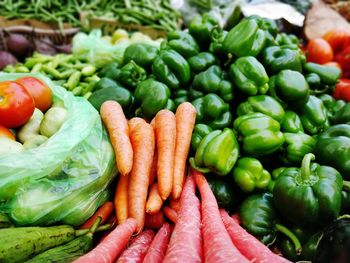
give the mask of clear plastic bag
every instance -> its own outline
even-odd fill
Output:
[[[160,48],[160,41],[153,40],[146,36],[141,34],[137,34],[133,37],[124,40],[112,45],[102,38],[102,31],[99,29],[94,29],[88,34],[83,33],[81,32],[75,35],[72,42],[73,44],[72,50],[74,55],[79,57],[82,60],[86,60],[90,63],[94,64],[98,67],[102,67],[111,62],[117,62],[121,64],[123,61],[123,57],[125,49],[132,43],[146,43],[154,46]]]
[[[46,225],[58,222],[73,225],[79,225],[92,215],[99,206],[109,198],[108,186],[117,173],[114,152],[98,113],[84,98],[74,96],[42,75],[38,74],[25,74],[26,76],[30,75],[38,78],[45,82],[52,90],[54,95],[54,102],[61,102],[68,111],[68,117],[58,132],[51,137],[43,144],[36,148],[25,150],[19,153],[0,156],[0,212],[6,212],[17,225]],[[24,74],[0,74],[0,81],[11,80],[24,76]]]

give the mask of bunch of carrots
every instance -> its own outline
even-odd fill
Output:
[[[157,232],[150,229],[146,229],[139,233],[136,237],[132,237],[133,233],[137,232],[138,223],[134,218],[129,218],[123,223],[119,225],[89,253],[79,258],[75,263],[96,262],[141,262],[149,263],[168,262],[207,262],[211,263],[228,262],[270,262],[274,263],[289,262],[288,260],[275,254],[262,243],[240,226],[238,215],[230,217],[226,211],[219,208],[214,195],[205,177],[197,171],[191,171],[185,183],[179,202],[179,207],[176,224],[172,227],[169,223],[165,222]],[[196,195],[196,185],[199,190],[201,201]]]
[[[129,218],[135,219],[137,223],[137,233],[141,232],[145,225],[150,228],[160,228],[164,222],[164,214],[173,222],[175,221],[178,207],[178,201],[182,191],[186,173],[186,165],[191,139],[196,117],[196,111],[192,104],[185,102],[178,106],[175,114],[168,110],[160,110],[150,123],[141,118],[135,117],[127,121],[120,103],[113,101],[105,101],[101,107],[100,114],[104,124],[108,131],[111,142],[115,152],[117,167],[120,173],[115,194],[114,203],[117,223],[122,224]]]

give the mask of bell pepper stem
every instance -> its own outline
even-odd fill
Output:
[[[347,191],[350,191],[350,181],[345,181],[344,179],[343,184],[343,189]]]
[[[297,255],[300,255],[302,251],[302,247],[300,242],[299,240],[294,233],[284,226],[279,224],[276,224],[275,227],[276,230],[280,232],[286,236],[291,240],[293,244]]]
[[[309,153],[305,155],[302,161],[301,170],[301,177],[303,181],[307,181],[310,177],[311,172],[310,167],[312,159],[313,160],[315,160],[315,155],[311,153]]]

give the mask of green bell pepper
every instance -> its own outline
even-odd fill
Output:
[[[308,72],[317,74],[320,78],[322,83],[326,85],[335,85],[340,77],[341,73],[341,70],[333,66],[330,66],[322,65],[315,63],[309,62],[304,65],[304,69]]]
[[[137,110],[141,113],[140,115],[145,117],[151,120],[156,114],[156,113],[162,109],[166,108],[169,104],[170,95],[170,91],[168,87],[164,84],[153,79],[148,79],[138,84],[134,94],[136,101],[140,106],[139,110]]]
[[[207,52],[202,52],[192,57],[191,57],[187,60],[190,66],[192,72],[196,74],[200,72],[204,71],[210,67],[211,66],[217,64],[217,60],[215,56],[211,53]]]
[[[209,126],[204,124],[196,124],[194,127],[192,134],[191,141],[191,149],[194,151],[196,151],[200,143],[204,137],[208,134],[214,130]]]
[[[236,162],[239,155],[239,146],[237,141],[235,135],[231,129],[225,128],[223,131],[217,130],[212,131],[203,138],[198,147],[194,158],[190,158],[190,163],[193,168],[201,172],[205,173],[212,172],[220,176],[224,176],[228,174],[232,169]]]
[[[256,21],[257,22],[260,29],[264,30],[266,39],[266,46],[273,46],[277,45],[275,38],[279,30],[277,25],[275,21],[271,19],[258,16],[259,15],[253,15],[246,18],[248,19],[252,19]]]
[[[227,209],[233,209],[237,204],[237,197],[234,191],[232,186],[227,182],[219,178],[209,177],[208,182],[212,191],[215,196],[219,206],[224,208]]]
[[[332,119],[332,122],[336,124],[350,124],[350,103],[348,103],[342,107],[336,112],[335,113]]]
[[[136,64],[145,69],[150,70],[153,62],[154,60],[157,56],[159,52],[158,48],[155,47],[151,45],[143,43],[136,43],[129,45],[125,50],[123,60],[125,64],[128,63],[133,60]]]
[[[225,75],[219,66],[213,65],[206,70],[196,75],[193,80],[192,84],[192,88],[190,92],[192,92],[192,98],[193,96],[193,90],[199,91],[203,94],[214,93],[218,95],[226,102],[231,102],[233,99],[233,90],[232,83],[225,79]]]
[[[321,78],[315,73],[310,73],[306,75],[305,74],[305,78],[309,85],[311,91],[317,91],[321,85]]]
[[[177,89],[172,93],[172,97],[174,101],[176,107],[178,107],[181,103],[189,101],[189,97],[188,94],[189,94],[188,90],[184,89]]]
[[[256,21],[261,29],[268,31],[273,37],[275,37],[279,31],[279,29],[275,21],[271,19],[263,17],[256,15],[250,15],[252,16],[247,17],[247,19],[251,19]]]
[[[267,188],[270,193],[274,192],[273,191],[273,189],[275,185],[276,181],[278,178],[286,168],[287,167],[281,167],[274,169],[271,174],[271,179]]]
[[[281,125],[281,131],[288,133],[291,133],[304,132],[304,128],[303,128],[301,120],[299,116],[293,111],[286,110],[285,113],[284,118]]]
[[[271,193],[265,193],[259,194],[251,195],[243,201],[239,210],[239,216],[241,224],[246,230],[257,238],[267,246],[272,245],[276,241],[278,233],[282,234],[289,238],[293,242],[296,253],[299,254],[301,253],[301,245],[299,240],[293,232],[286,227],[278,223],[277,212],[274,207],[273,202],[273,197]]]
[[[214,27],[216,28],[213,28],[210,34],[211,42],[209,48],[209,52],[213,54],[219,58],[221,58],[225,59],[226,53],[224,50],[223,45],[223,43],[228,33],[229,32],[218,27]]]
[[[256,20],[252,19],[243,19],[241,22],[231,29],[225,38],[223,44],[223,48],[226,52],[231,54],[236,57],[251,56],[256,57],[265,46],[266,36],[264,30],[260,29]]]
[[[229,74],[231,78],[238,88],[244,93],[251,96],[259,93],[264,95],[268,91],[269,87],[268,82],[269,82],[269,78],[266,72],[264,66],[254,57],[250,56],[248,57],[241,57],[236,60],[230,67]]]
[[[285,139],[283,134],[280,130],[280,123],[269,116],[261,113],[249,113],[239,117],[234,121],[234,128],[239,134],[243,139],[243,148],[246,153],[255,156],[260,156],[269,154],[279,149],[284,142]]]
[[[237,115],[240,116],[244,115],[248,113],[259,112],[269,116],[281,123],[284,118],[285,112],[283,108],[278,101],[274,99],[274,98],[267,95],[255,95],[257,96],[252,96],[248,97],[247,101],[243,102],[238,106],[237,111]]]
[[[280,33],[276,35],[276,39],[275,39],[278,45],[282,46],[283,45],[292,45],[299,46],[300,42],[298,38],[294,35],[292,34]]]
[[[329,120],[333,123],[334,116],[337,112],[341,111],[342,107],[347,104],[346,103],[344,100],[337,100],[332,96],[328,94],[323,94],[318,96],[318,98],[322,100],[323,103],[327,110]],[[350,117],[348,117],[349,119],[350,121]],[[350,114],[350,111],[349,112]]]
[[[141,67],[136,64],[132,59],[131,61],[123,66],[120,70],[117,79],[120,83],[133,90],[135,89],[138,84],[147,78],[147,74],[145,70]]]
[[[319,134],[317,142],[315,148],[315,154],[317,158],[321,164],[329,165],[333,167],[339,171],[342,175],[344,179],[350,179],[350,158],[349,160],[350,152],[350,125],[346,124],[338,124],[329,128],[320,134]]]
[[[302,253],[299,255],[296,254],[294,248],[293,244],[290,240],[283,238],[280,243],[280,246],[284,257],[294,262],[301,261],[312,261],[313,259],[319,242],[322,237],[322,232],[318,232],[312,235],[309,234],[307,230],[295,227],[293,227],[292,230],[297,236],[301,242],[302,244]],[[300,232],[304,232],[300,234],[297,233]]]
[[[304,133],[300,132],[296,133],[284,133],[285,137],[285,142],[281,149],[281,153],[280,157],[283,163],[288,164],[294,163],[299,164],[300,164],[305,154],[313,152],[316,143],[316,139]]]
[[[343,182],[342,178],[339,172],[333,168],[328,166],[320,166],[319,164],[310,162],[316,158],[312,153],[307,153],[302,160],[301,168],[286,168],[277,180],[273,190],[273,198],[275,206],[286,219],[292,223],[299,226],[308,226],[323,225],[329,223],[339,215],[341,204],[341,194]]]
[[[97,88],[95,92],[89,97],[88,101],[93,105],[95,109],[99,111],[102,104],[106,101],[111,100],[116,101],[122,106],[123,110],[127,112],[132,107],[133,101],[133,97],[129,90],[122,87],[112,80],[107,78],[101,78],[101,80],[96,83]]]
[[[301,72],[302,70],[302,64],[299,51],[290,49],[285,47],[275,46],[271,46],[263,50],[262,55],[262,62],[266,68],[270,75],[279,73],[279,71],[287,69],[296,71]]]
[[[103,78],[107,78],[111,79],[115,81],[117,81],[118,75],[119,77],[120,65],[116,62],[112,62],[103,67],[99,73],[99,77]]]
[[[180,54],[186,59],[190,57],[194,56],[198,54],[200,49],[196,41],[190,34],[183,31],[172,31],[167,33],[167,43],[166,45]]]
[[[283,107],[289,106],[294,108],[298,108],[304,105],[307,101],[309,97],[310,90],[308,84],[305,79],[303,75],[299,72],[287,69],[281,71],[276,75],[270,78],[269,88],[269,95],[273,97],[279,101]]]
[[[209,13],[206,13],[201,16],[197,16],[192,19],[188,25],[189,33],[195,38],[202,48],[207,48],[210,43],[211,38],[210,37],[211,30],[215,27],[219,26],[219,22],[218,21],[213,15]]]
[[[271,176],[269,172],[265,170],[259,160],[254,158],[248,157],[243,157],[238,160],[233,170],[233,176],[234,180],[238,186],[243,192],[248,193],[252,192],[257,189],[258,190],[265,190],[268,186],[271,180]]]
[[[348,214],[350,210],[350,182],[348,181],[343,181],[343,189],[341,195],[342,195],[342,199],[341,204],[342,204],[341,209],[341,214]]]
[[[311,95],[308,100],[306,104],[300,109],[301,114],[299,115],[301,119],[304,128],[307,133],[312,134],[316,134],[324,130],[329,127],[329,123],[327,110],[321,100],[315,96]]]
[[[173,50],[161,50],[158,55],[154,60],[152,66],[152,71],[158,80],[167,85],[171,89],[177,89],[183,85],[187,85],[190,80],[191,76],[190,66],[186,60],[177,52]]]
[[[197,113],[196,116],[196,123],[203,123],[209,125],[213,129],[222,129],[228,127],[232,124],[232,114],[229,109],[229,105],[222,100],[218,95],[211,93],[195,100],[192,103],[195,108]]]

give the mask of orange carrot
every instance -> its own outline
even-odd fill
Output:
[[[125,222],[128,217],[128,194],[129,176],[131,175],[126,175],[124,176],[120,175],[119,178],[114,200],[116,212],[117,220],[118,224],[121,224]]]
[[[157,174],[159,194],[164,201],[170,194],[172,190],[173,179],[174,169],[174,158],[176,138],[176,119],[174,113],[168,110],[162,110],[157,113],[155,120],[155,124],[156,140],[158,157],[157,166]]]
[[[146,214],[145,223],[145,227],[154,229],[158,229],[162,226],[165,221],[164,215],[163,211],[160,211],[154,214]]]
[[[169,204],[171,208],[175,210],[177,212],[179,211],[180,207],[180,198],[178,199],[174,199],[171,195],[169,199]]]
[[[145,123],[147,122],[143,119],[138,117],[135,117],[131,119],[128,122],[129,129],[129,133],[131,133],[131,130],[136,127],[137,124],[141,123]]]
[[[156,145],[154,152],[154,156],[152,164],[151,172],[150,176],[150,180],[149,185],[152,185],[156,179],[157,177],[157,164],[158,158],[157,147]],[[155,119],[154,117],[150,123],[150,124],[154,130],[155,133]]]
[[[164,206],[163,209],[164,214],[171,222],[176,223],[178,214],[177,213],[175,210],[167,206]]]
[[[145,209],[150,176],[153,159],[155,144],[155,137],[153,129],[150,124],[144,122],[140,122],[131,129],[130,137],[134,152],[133,168],[132,169],[129,182],[128,199],[129,217],[135,218],[138,223],[137,231],[139,232],[143,229],[145,218]]]
[[[154,155],[152,164],[150,178],[149,185],[152,185],[156,179],[157,177],[157,164],[158,158],[157,147],[155,147]]]
[[[87,263],[91,262],[98,263],[111,263],[115,262],[116,258],[123,252],[131,236],[135,230],[137,225],[136,221],[130,217],[126,222],[118,226],[102,241],[92,250],[83,256],[74,261],[76,263]]]
[[[133,151],[131,143],[129,137],[129,129],[127,121],[122,108],[118,102],[112,101],[107,101],[102,104],[100,110],[100,114],[103,121],[109,133],[110,140],[114,149],[116,157],[116,161],[119,172],[123,175],[129,174],[132,168],[133,162]]]
[[[195,124],[196,116],[196,111],[193,105],[189,102],[185,102],[180,104],[176,111],[176,144],[174,164],[174,177],[172,193],[174,199],[178,199],[180,197],[184,183],[186,163],[191,141],[192,132]]]
[[[108,201],[98,208],[98,209],[84,224],[80,226],[80,229],[89,229],[94,223],[98,216],[102,217],[101,218],[101,223],[100,221],[101,226],[104,222],[106,222],[109,217],[111,216],[114,211],[114,206],[113,202],[109,201]]]
[[[155,127],[155,116],[150,123],[150,124],[154,129]]]
[[[159,184],[155,183],[150,187],[148,198],[146,204],[146,213],[152,214],[156,213],[160,211],[163,203],[163,201],[158,191],[158,185]]]

